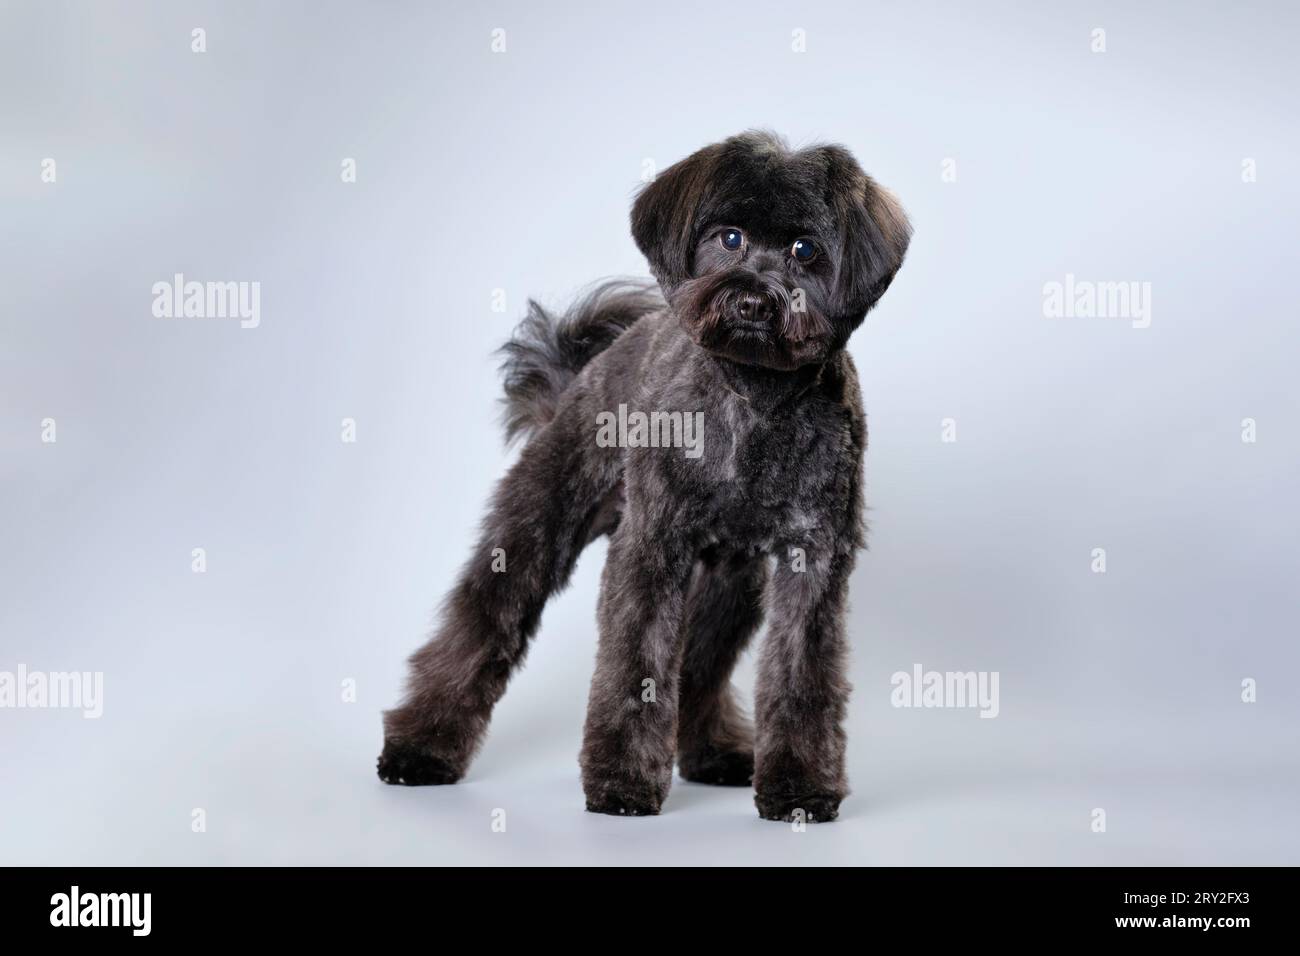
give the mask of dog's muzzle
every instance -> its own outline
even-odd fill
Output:
[[[721,284],[714,291],[708,311],[713,313],[720,330],[732,329],[777,334],[783,329],[790,300],[789,294],[781,283],[753,277],[743,281]]]

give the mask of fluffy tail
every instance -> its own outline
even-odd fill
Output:
[[[553,418],[559,398],[583,367],[640,318],[666,306],[656,284],[651,281],[609,280],[590,288],[561,318],[553,316],[532,300],[528,301],[527,313],[514,332],[512,339],[501,348],[504,384],[504,420],[507,442],[534,433]]]

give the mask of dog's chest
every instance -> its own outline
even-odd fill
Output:
[[[839,415],[807,414],[767,418],[724,407],[714,417],[714,437],[705,432],[700,510],[705,538],[764,550],[781,541],[799,540],[816,533],[832,510],[843,507],[838,491],[848,449],[847,430]]]

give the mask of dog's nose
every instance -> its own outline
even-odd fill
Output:
[[[742,321],[753,322],[764,320],[766,316],[766,305],[762,297],[756,295],[748,294],[740,297],[736,305],[737,315]]]

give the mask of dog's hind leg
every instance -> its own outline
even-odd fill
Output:
[[[608,520],[608,503],[619,487],[620,467],[616,451],[608,454],[596,450],[576,406],[570,406],[532,439],[498,487],[477,546],[446,601],[440,624],[430,641],[412,655],[408,691],[402,704],[384,715],[385,740],[377,771],[384,782],[414,785],[454,783],[464,774],[486,731],[492,709],[502,695],[511,672],[522,661],[547,599],[566,585],[581,550]]]
[[[768,575],[767,557],[736,556],[715,561],[702,561],[687,602],[685,646],[681,670],[677,744],[679,773],[684,779],[704,783],[747,787],[752,782],[754,767],[753,727],[735,700],[729,679],[737,659],[762,622],[764,589]]]

